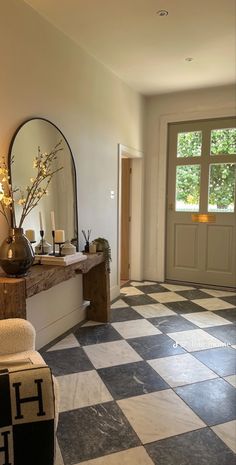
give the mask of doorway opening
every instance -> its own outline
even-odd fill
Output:
[[[121,243],[120,266],[120,279],[121,285],[125,284],[129,280],[130,274],[130,224],[131,220],[130,207],[130,193],[132,169],[131,166],[131,158],[122,157],[121,164]]]
[[[119,179],[118,232],[119,239],[118,242],[118,284],[119,286],[130,280],[141,281],[143,278],[143,202],[144,186],[143,153],[135,149],[119,144],[118,147],[119,173]]]

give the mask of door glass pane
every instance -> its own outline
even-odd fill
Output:
[[[231,128],[229,129],[220,129],[212,130],[211,133],[211,155],[236,154],[236,128]]]
[[[182,165],[176,167],[176,203],[175,207],[176,211],[199,211],[200,191],[200,165]]]
[[[200,131],[195,131],[191,132],[188,132],[178,133],[177,148],[177,157],[190,157],[201,156],[202,136],[202,132]]]
[[[234,212],[235,196],[235,180],[236,164],[230,163],[226,163],[222,164],[211,164],[209,172],[209,180],[208,203],[208,212]]]

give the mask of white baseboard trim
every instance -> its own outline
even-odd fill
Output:
[[[111,301],[118,297],[119,297],[120,293],[120,287],[118,284],[110,288],[110,295]]]
[[[90,302],[84,301],[82,305],[78,308],[67,314],[45,327],[37,331],[36,328],[36,349],[38,350],[64,333],[74,326],[82,321],[86,318],[86,308]]]

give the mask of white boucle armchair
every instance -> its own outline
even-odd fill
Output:
[[[15,363],[24,364],[25,361],[30,361],[34,364],[41,365],[46,365],[41,355],[35,349],[35,345],[36,333],[34,328],[30,322],[26,320],[18,318],[8,319],[0,320],[0,368]],[[59,410],[59,393],[57,380],[53,378],[55,401],[55,424],[57,427]]]
[[[39,353],[35,351],[35,343],[36,335],[35,330],[31,324],[31,323],[26,320],[18,318],[0,320],[0,361],[11,360],[30,359],[34,363],[45,363]]]

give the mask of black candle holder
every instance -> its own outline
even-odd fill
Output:
[[[55,253],[54,255],[58,257],[63,257],[66,255],[62,254],[62,247],[65,242],[54,242],[56,243],[54,244],[59,246],[59,252],[55,252]]]
[[[50,253],[51,256],[55,256],[56,255],[55,246],[55,230],[52,230],[52,234],[53,244],[53,249],[52,253]]]
[[[38,252],[38,255],[47,255],[47,252],[44,251],[44,230],[40,230],[40,234],[41,240],[40,239],[41,244],[40,249],[41,249],[39,254]]]

